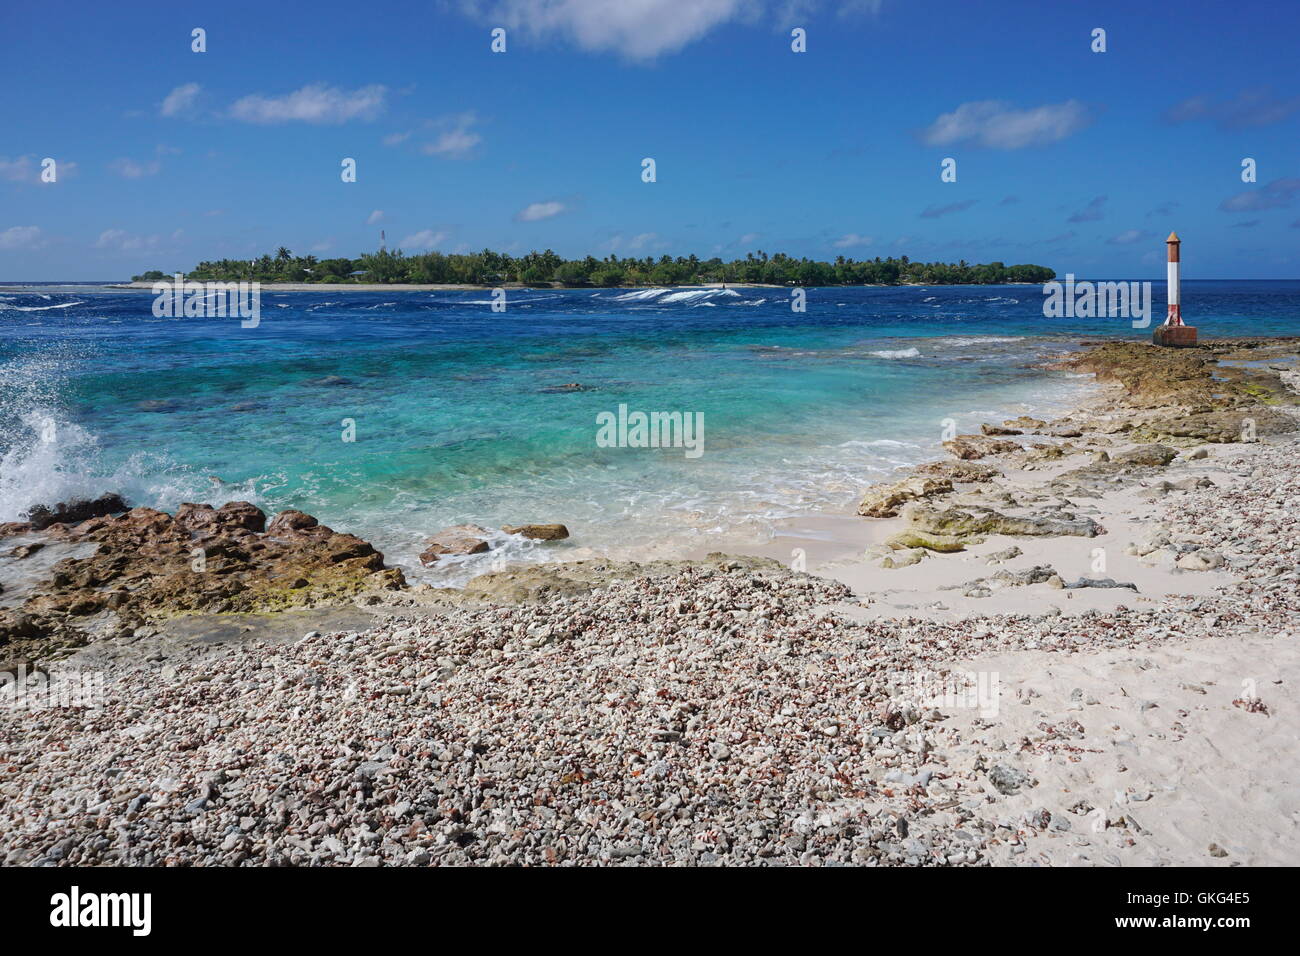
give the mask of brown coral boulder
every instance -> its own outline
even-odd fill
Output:
[[[856,513],[864,517],[880,518],[896,516],[903,505],[910,501],[914,501],[954,491],[952,481],[947,478],[917,475],[896,482],[875,485],[866,490]]]
[[[48,580],[37,586],[20,607],[0,612],[0,644],[15,644],[10,650],[44,658],[55,649],[73,647],[88,640],[87,619],[96,618],[98,629],[126,629],[185,613],[250,613],[348,603],[364,590],[401,588],[405,583],[400,570],[385,568],[383,555],[360,537],[335,532],[302,512],[281,512],[266,532],[266,514],[248,502],[230,502],[218,508],[199,504],[184,504],[174,516],[148,508],[136,508],[120,515],[91,518],[74,525],[55,523],[45,533],[49,539],[72,545],[96,544],[88,555],[83,549],[51,566]],[[97,616],[106,611],[115,615],[103,622]]]
[[[569,532],[566,526],[562,524],[529,524],[518,526],[503,526],[502,530],[509,534],[519,534],[527,538],[538,540],[561,540],[569,537]]]
[[[433,535],[426,543],[426,548],[418,557],[424,565],[431,565],[444,556],[460,556],[487,552],[490,548],[486,538],[491,534],[488,530],[475,525],[466,524],[446,528]]]
[[[38,505],[30,509],[27,518],[32,530],[41,530],[55,523],[63,523],[68,524],[106,515],[120,513],[128,510],[128,506],[119,494],[107,494],[93,500],[79,500],[58,503],[52,507]]]
[[[1021,448],[1016,442],[982,435],[959,435],[952,439],[943,443],[945,448],[957,458],[965,460],[975,460],[990,455],[1004,454],[1017,451]]]

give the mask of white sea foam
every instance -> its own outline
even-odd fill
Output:
[[[918,357],[920,354],[918,349],[914,347],[904,349],[872,351],[870,354],[877,357],[887,359],[910,358]]]
[[[739,297],[740,293],[730,289],[690,289],[672,292],[658,300],[662,303],[691,302],[721,297]]]
[[[740,297],[740,293],[731,289],[713,288],[695,288],[674,290],[669,288],[650,288],[652,289],[636,290],[614,297],[614,301],[645,302],[653,301],[657,304],[676,303],[693,303],[716,298]]]
[[[173,508],[182,500],[205,501],[215,490],[204,478],[157,451],[143,451],[108,464],[99,437],[69,419],[58,396],[66,369],[65,359],[57,356],[42,356],[0,365],[0,419],[6,423],[0,438],[0,521],[21,521],[33,506],[93,498],[116,491],[131,504]]]
[[[0,309],[27,312],[34,312],[68,308],[79,305],[84,304],[83,300],[74,302],[62,303],[46,306],[22,306],[14,305],[8,302],[0,302]]]
[[[637,290],[613,297],[614,301],[644,301],[652,299],[670,292],[671,290],[667,288],[653,288],[651,289]]]
[[[153,452],[137,452],[115,465],[106,465],[98,437],[80,426],[60,419],[59,410],[40,406],[23,413],[15,424],[14,441],[0,457],[0,521],[22,521],[33,506],[96,498],[110,492],[120,493],[132,506],[148,506],[173,510],[180,501],[204,502],[216,505],[241,497],[259,504],[260,499],[252,485],[240,489],[218,488],[187,467],[178,466],[166,456]]]
[[[875,439],[873,440],[850,440],[842,443],[839,447],[848,448],[912,447],[920,447],[917,443],[890,439]]]
[[[1016,337],[978,336],[980,337],[954,337],[938,339],[936,343],[953,347],[967,347],[976,345],[995,344],[1006,344],[1019,342],[1023,339]]]
[[[490,298],[482,299],[438,298],[434,298],[429,301],[435,304],[456,306],[473,305],[495,305],[499,300]],[[558,295],[545,295],[523,298],[508,293],[505,300],[507,308],[516,306],[529,305],[536,302],[560,298]]]

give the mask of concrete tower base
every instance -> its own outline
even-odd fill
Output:
[[[1153,343],[1159,346],[1174,347],[1191,347],[1197,345],[1197,331],[1195,327],[1184,325],[1174,326],[1162,325],[1155,328],[1153,335]]]

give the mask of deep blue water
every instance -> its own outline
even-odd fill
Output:
[[[964,429],[992,416],[1065,409],[1081,387],[1079,381],[1032,367],[1044,356],[1100,336],[1150,340],[1127,319],[1045,320],[1040,286],[808,289],[807,313],[792,313],[788,289],[511,291],[506,313],[493,313],[486,292],[263,292],[261,325],[245,330],[235,318],[154,319],[151,294],[63,286],[33,290],[0,287],[0,520],[13,520],[33,504],[120,490],[133,502],[172,510],[183,500],[251,499],[269,510],[300,507],[339,529],[359,532],[408,568],[426,535],[447,524],[565,521],[575,537],[559,554],[689,550],[722,534],[762,539],[780,518],[847,509],[862,486],[898,466],[937,454],[944,418]],[[1185,282],[1183,315],[1205,335],[1300,334],[1300,282]],[[623,404],[633,411],[703,413],[704,453],[692,459],[680,448],[604,448],[596,445],[597,416]],[[1164,287],[1156,283],[1154,322],[1163,319]],[[343,441],[344,419],[354,420],[356,441]]]

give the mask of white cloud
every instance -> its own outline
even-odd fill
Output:
[[[473,111],[443,118],[432,124],[443,129],[436,140],[421,146],[421,151],[429,155],[434,155],[449,159],[460,159],[468,157],[482,141],[482,136],[472,129],[479,122]]]
[[[1069,217],[1067,221],[1075,223],[1098,221],[1104,217],[1104,207],[1108,197],[1103,195],[1092,199],[1081,209]]]
[[[383,220],[384,218],[384,211],[376,209],[369,216],[366,221],[366,225],[373,225]]]
[[[201,89],[200,85],[196,83],[187,83],[173,89],[163,100],[160,107],[160,115],[164,117],[174,117],[182,115],[191,110]]]
[[[348,91],[319,84],[312,84],[282,96],[266,96],[255,94],[243,97],[231,106],[230,114],[234,119],[257,124],[271,124],[297,121],[318,124],[339,124],[355,119],[371,120],[384,110],[387,89],[382,85],[369,85],[353,91]]]
[[[140,162],[126,158],[120,158],[110,163],[109,168],[123,177],[129,179],[137,179],[158,174],[161,169],[161,165],[158,161]]]
[[[839,16],[846,17],[861,13],[875,15],[879,14],[884,4],[884,0],[841,0],[839,7]]]
[[[530,222],[542,220],[556,216],[565,210],[565,205],[557,201],[530,203],[516,215],[515,220],[521,222]]]
[[[673,53],[700,39],[720,25],[733,21],[771,25],[783,33],[791,26],[808,26],[807,21],[825,8],[844,18],[879,13],[885,0],[721,0],[518,0],[457,0],[462,12],[492,27],[503,26],[510,30],[521,30],[527,37],[545,39],[558,36],[592,52],[615,52],[633,60],[648,61],[666,53]]]
[[[779,0],[774,5],[773,14],[768,18],[781,33],[791,26],[807,26],[809,20],[818,14],[819,10],[824,4],[819,0]],[[858,15],[879,15],[885,0],[839,0],[832,5],[841,19],[848,19]]]
[[[34,155],[29,154],[10,159],[0,155],[0,179],[16,182],[26,182],[39,184],[43,182],[41,178],[42,168]],[[55,168],[59,182],[77,170],[77,164],[72,161],[57,161]]]
[[[395,133],[384,136],[382,141],[383,145],[391,147],[399,145],[409,139],[411,135],[410,131]]]
[[[0,249],[32,249],[39,248],[45,244],[42,238],[40,228],[36,226],[14,226],[0,233]]]
[[[1178,103],[1165,114],[1166,122],[1179,123],[1203,119],[1213,119],[1223,129],[1237,129],[1261,126],[1282,122],[1300,110],[1300,96],[1278,98],[1267,87],[1241,91],[1233,100],[1217,101],[1206,95],[1194,96]]]
[[[485,22],[538,37],[561,36],[590,51],[613,51],[635,60],[650,60],[664,53],[674,52],[699,39],[715,27],[755,8],[746,0],[647,0],[535,0],[465,0],[462,5],[466,12]]]
[[[1220,209],[1227,212],[1254,212],[1291,205],[1300,194],[1300,178],[1280,178],[1224,200],[1220,205]]]
[[[1107,240],[1108,244],[1121,245],[1133,244],[1147,238],[1151,237],[1153,234],[1147,231],[1136,229],[1128,229]]]
[[[94,247],[121,253],[130,253],[154,250],[159,246],[160,237],[156,235],[144,236],[137,236],[120,229],[112,229],[103,231],[95,243]],[[173,235],[173,240],[179,239],[178,235]]]
[[[0,155],[0,178],[15,182],[27,181],[35,175],[34,157],[28,155],[10,159]]]
[[[919,214],[921,218],[939,218],[950,214],[964,211],[980,201],[976,199],[969,199],[943,205],[932,205],[927,207]]]
[[[445,232],[436,232],[426,229],[406,237],[399,243],[399,247],[405,251],[424,250],[430,250],[446,241],[448,237]]]
[[[424,145],[423,150],[428,154],[442,156],[448,158],[462,158],[468,155],[481,141],[481,135],[461,129],[446,131],[433,143]]]
[[[1058,142],[1083,129],[1092,121],[1085,105],[1077,100],[1025,109],[1015,109],[1003,101],[986,100],[963,103],[952,112],[940,115],[922,134],[922,139],[927,145],[944,146],[965,142],[991,148],[1009,150]]]
[[[855,233],[848,233],[832,243],[833,247],[838,248],[846,248],[869,245],[873,243],[873,238]]]

